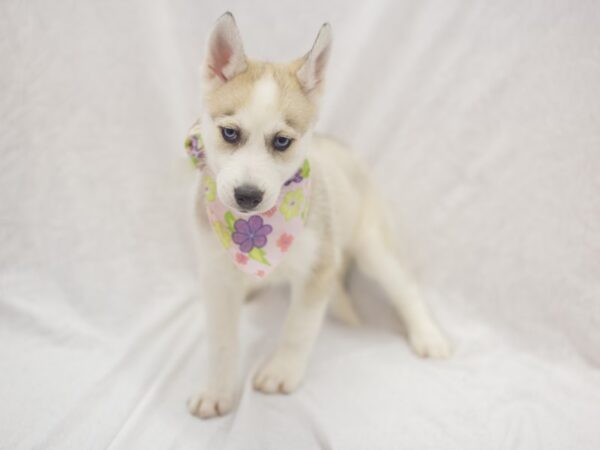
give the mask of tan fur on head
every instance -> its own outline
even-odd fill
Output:
[[[232,14],[228,13],[219,18],[209,38],[204,66],[204,102],[205,110],[202,120],[202,133],[205,146],[206,164],[215,175],[218,197],[228,206],[236,208],[235,191],[243,186],[249,186],[260,192],[261,200],[253,211],[262,211],[272,207],[284,182],[294,175],[305,159],[311,146],[312,130],[317,119],[318,107],[331,40],[329,25],[322,27],[312,48],[305,56],[287,63],[273,63],[247,59],[245,54],[240,34]],[[283,149],[275,147],[275,141],[287,139],[288,145]],[[236,135],[234,141],[223,136],[225,132]]]
[[[317,104],[321,94],[325,71],[329,57],[331,41],[331,28],[329,24],[323,25],[311,49],[305,56],[287,63],[273,63],[249,60],[245,55],[240,34],[232,14],[228,12],[219,18],[209,38],[206,58],[204,66],[205,96],[205,104],[213,118],[220,116],[233,114],[245,105],[250,99],[254,83],[267,74],[271,74],[279,86],[280,98],[280,108],[284,112],[289,125],[303,135],[316,120],[317,112]]]
[[[288,64],[276,64],[258,61],[248,61],[246,70],[225,83],[220,84],[205,92],[205,105],[213,119],[220,116],[233,115],[242,108],[250,101],[255,84],[258,80],[267,75],[272,75],[279,88],[279,108],[283,113],[289,126],[295,129],[301,134],[305,133],[316,120],[317,106],[304,92],[295,74],[302,61],[298,60]]]

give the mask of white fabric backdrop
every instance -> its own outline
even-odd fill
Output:
[[[342,1],[137,2],[1,2],[0,15],[0,447],[8,449],[51,448],[355,449],[446,448],[598,449],[600,442],[600,5],[595,1],[516,2],[423,2],[376,0],[353,5]],[[268,397],[253,392],[248,383],[249,375],[274,344],[286,307],[284,292],[274,292],[246,306],[243,331],[244,387],[236,413],[207,423],[188,416],[184,401],[199,385],[203,360],[202,291],[193,274],[202,251],[195,246],[191,209],[195,175],[181,149],[185,132],[200,111],[198,69],[208,28],[226,8],[235,12],[250,56],[278,60],[298,56],[309,48],[322,21],[333,23],[335,44],[320,128],[352,144],[371,167],[396,216],[405,259],[426,289],[428,299],[456,346],[455,358],[444,363],[418,360],[399,336],[400,327],[376,289],[357,276],[352,286],[368,325],[355,331],[329,321],[321,335],[304,387],[291,397]]]

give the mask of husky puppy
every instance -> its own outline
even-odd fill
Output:
[[[268,394],[291,393],[299,386],[304,376],[312,349],[330,302],[335,313],[350,323],[357,321],[344,288],[343,278],[349,265],[353,261],[363,273],[380,284],[405,324],[410,345],[419,356],[437,358],[449,357],[451,347],[428,311],[414,282],[399,264],[393,252],[392,236],[385,217],[385,208],[362,163],[353,157],[350,150],[335,141],[313,133],[324,85],[324,77],[331,46],[331,26],[323,24],[310,52],[288,63],[270,63],[247,59],[233,15],[227,13],[219,18],[209,38],[203,67],[204,111],[199,125],[204,146],[205,164],[214,179],[213,189],[219,202],[241,215],[264,214],[277,207],[282,187],[293,178],[306,159],[310,162],[311,185],[304,227],[277,268],[263,279],[256,280],[239,269],[212,231],[206,207],[205,188],[201,188],[196,202],[203,257],[201,281],[206,301],[206,321],[208,352],[204,387],[188,401],[189,412],[204,419],[229,413],[234,405],[239,356],[238,327],[241,307],[248,292],[273,283],[290,283],[291,301],[280,340],[274,352],[253,378],[254,389]]]

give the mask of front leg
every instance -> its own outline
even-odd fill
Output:
[[[239,347],[238,330],[241,307],[244,296],[243,282],[233,267],[228,271],[229,260],[218,263],[212,260],[211,268],[206,268],[202,278],[203,286],[205,294],[206,312],[207,362],[203,389],[197,394],[191,397],[188,403],[188,408],[191,413],[202,418],[209,418],[226,414],[232,409],[235,397],[238,371]],[[218,272],[213,268],[219,267]]]
[[[281,340],[276,350],[263,368],[259,370],[254,379],[254,388],[265,393],[290,393],[298,387],[305,373],[307,363],[320,329],[325,314],[332,289],[334,273],[333,269],[324,268],[312,272],[308,279],[292,284],[292,297]]]

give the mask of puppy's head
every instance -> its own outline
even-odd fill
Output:
[[[304,56],[289,63],[277,64],[249,60],[245,55],[240,35],[233,16],[227,12],[218,21],[208,40],[207,51],[203,67],[205,110],[202,119],[202,132],[208,166],[216,177],[217,195],[224,204],[241,212],[265,212],[275,205],[282,185],[293,176],[304,160],[316,118],[324,74],[329,55],[331,39],[330,25],[323,25],[311,50]]]

